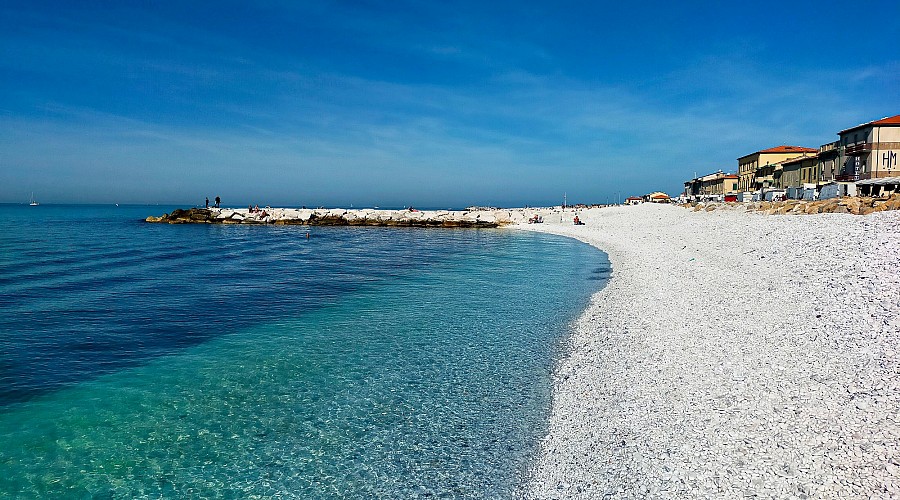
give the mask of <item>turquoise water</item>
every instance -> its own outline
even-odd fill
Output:
[[[0,369],[0,496],[125,498],[144,497],[298,497],[302,498],[507,497],[515,495],[545,430],[553,359],[560,354],[568,325],[603,282],[610,266],[603,253],[574,240],[510,230],[421,230],[368,228],[312,228],[284,227],[188,226],[148,225],[138,220],[166,209],[142,207],[33,207],[0,206]]]

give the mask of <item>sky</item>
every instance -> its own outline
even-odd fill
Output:
[[[32,192],[41,203],[120,203],[196,205],[220,195],[224,205],[429,207],[514,206],[609,202],[658,190],[677,195],[686,179],[719,170],[736,171],[738,156],[782,144],[815,147],[837,139],[837,131],[900,112],[900,3],[896,1],[665,2],[545,1],[342,1],[172,2],[6,0],[0,3],[0,203],[28,202]]]

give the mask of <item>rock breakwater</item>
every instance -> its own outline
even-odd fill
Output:
[[[743,209],[747,211],[758,212],[768,215],[808,215],[824,213],[838,213],[860,215],[867,215],[878,212],[900,210],[900,193],[887,198],[847,197],[813,201],[799,200],[789,200],[774,202],[765,201],[746,203],[727,203],[717,202],[697,203],[685,205],[695,211],[711,211],[723,209]]]
[[[257,212],[246,209],[211,208],[191,208],[189,209],[178,209],[158,217],[153,216],[145,218],[146,222],[155,223],[183,224],[190,223],[213,224],[258,224],[324,226],[372,226],[462,228],[492,228],[504,225],[526,221],[527,217],[526,212],[519,210],[435,211],[362,209],[358,210],[336,209],[304,209],[268,208]]]

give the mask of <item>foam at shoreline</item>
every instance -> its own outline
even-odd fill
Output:
[[[900,212],[883,212],[864,217],[830,214],[801,217],[770,217],[737,211],[691,212],[680,207],[647,205],[577,211],[585,226],[572,226],[573,212],[544,214],[546,223],[516,227],[571,236],[608,252],[614,273],[575,324],[570,354],[557,368],[550,426],[526,494],[531,498],[666,497],[771,497],[900,496],[900,299],[900,232]]]

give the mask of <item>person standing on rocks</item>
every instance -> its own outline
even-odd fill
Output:
[[[205,208],[209,209],[209,200],[207,196],[205,199]]]
[[[219,208],[220,206],[220,198],[221,197],[217,196],[215,198],[215,208]]]

